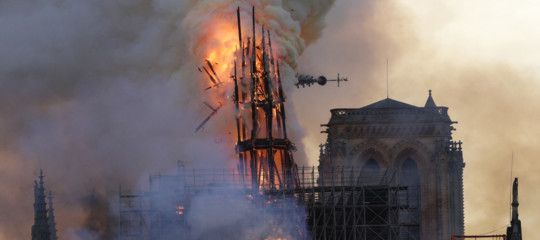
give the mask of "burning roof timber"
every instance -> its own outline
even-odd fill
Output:
[[[244,176],[251,176],[251,181],[254,187],[263,186],[269,186],[273,188],[279,188],[285,186],[294,186],[298,184],[297,169],[293,159],[292,152],[295,148],[293,143],[288,139],[287,132],[284,91],[280,71],[280,61],[275,58],[272,47],[271,32],[262,25],[260,32],[261,40],[257,41],[255,14],[255,8],[252,7],[252,35],[244,38],[242,34],[242,28],[240,14],[240,8],[237,9],[238,45],[235,55],[232,78],[234,85],[234,92],[232,98],[235,107],[237,140],[236,149],[239,160],[237,167]],[[198,69],[207,75],[211,85],[204,90],[221,87],[222,82],[218,76],[211,61],[206,60],[206,66]],[[215,108],[209,104],[205,103],[212,111],[208,117],[196,128],[198,132],[221,107],[221,103]]]

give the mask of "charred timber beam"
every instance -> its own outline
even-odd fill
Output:
[[[207,122],[217,113],[222,106],[221,102],[220,105],[216,108],[212,107],[212,106],[205,102],[202,103],[205,105],[212,110],[212,111],[207,118],[205,118],[201,124],[195,129],[195,133],[196,132],[200,131]]]
[[[265,35],[264,24],[262,27],[262,43],[263,65],[263,77],[265,92],[267,93],[266,108],[264,108],[266,116],[266,122],[267,136],[272,139],[272,129],[273,113],[272,108],[274,107],[273,102],[272,85],[271,87],[270,78],[269,59],[266,50],[266,46]]]
[[[278,88],[278,92],[280,100],[281,120],[282,125],[283,127],[283,131],[284,137],[286,140],[287,136],[286,117],[285,109],[284,105],[285,99],[280,72],[279,65],[279,61],[277,64],[277,74]]]
[[[244,50],[242,41],[241,24],[240,11],[240,7],[238,7],[237,10],[237,17],[238,27],[239,45],[240,49],[241,47],[241,53],[243,58],[244,53]],[[244,64],[244,62],[242,58],[242,67]]]
[[[254,150],[274,149],[287,150],[294,150],[296,149],[292,143],[292,142],[287,139],[275,139],[265,138],[263,139],[253,139],[239,142],[236,151],[238,152],[242,152]]]
[[[251,131],[251,138],[255,138],[258,127],[257,116],[255,101],[254,103],[255,97],[255,88],[257,81],[256,76],[257,72],[256,63],[256,47],[255,24],[255,7],[253,7],[252,10],[252,35],[253,33],[252,40],[252,53],[251,51],[252,56],[251,61],[252,59],[251,66],[251,99],[252,103],[251,105],[252,121],[253,125]]]

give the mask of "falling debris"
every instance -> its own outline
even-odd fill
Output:
[[[208,90],[214,87],[218,87],[222,85],[222,83],[220,79],[219,78],[218,74],[216,74],[216,71],[215,71],[213,66],[209,60],[206,60],[207,65],[210,70],[210,73],[208,70],[205,65],[202,67],[209,78],[213,84],[205,89],[206,90]],[[198,68],[199,72],[203,72],[202,71],[199,66]]]
[[[210,118],[214,116],[222,106],[221,102],[217,108],[212,107],[211,105],[206,102],[203,102],[204,106],[205,105],[212,110],[212,111],[208,117],[204,119],[200,125],[196,128],[195,132],[196,132],[200,131],[203,127],[210,119]]]

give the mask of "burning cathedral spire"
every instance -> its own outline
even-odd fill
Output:
[[[262,39],[258,44],[256,40],[255,7],[252,11],[252,36],[247,38],[247,43],[243,43],[239,8],[237,12],[239,44],[240,64],[235,61],[234,68],[234,100],[236,111],[237,145],[236,150],[239,155],[239,170],[245,176],[251,176],[252,184],[273,189],[285,186],[291,187],[298,184],[297,169],[291,152],[295,147],[287,137],[286,117],[284,104],[285,100],[279,66],[279,62],[274,57],[272,50],[271,33],[262,26],[261,31]],[[237,70],[238,65],[240,69],[240,75]],[[249,67],[247,73],[245,67]]]
[[[255,15],[255,7],[252,7],[252,35],[244,39],[242,35],[242,27],[239,7],[237,11],[238,35],[238,45],[234,62],[232,78],[234,85],[233,101],[235,106],[237,140],[236,149],[239,161],[237,166],[238,170],[247,181],[251,181],[253,188],[273,189],[287,187],[293,187],[298,185],[297,167],[294,162],[292,152],[295,148],[294,144],[288,139],[286,126],[285,99],[280,71],[280,62],[275,57],[272,49],[271,32],[262,25],[260,29],[261,41],[257,39]],[[207,66],[202,67],[213,84],[205,90],[223,85],[211,62],[207,60]],[[218,111],[221,106],[215,109],[205,102],[205,104],[214,111],[197,127],[196,132]]]
[[[191,25],[206,29],[199,34],[203,35],[194,47],[200,60],[205,60],[205,64],[197,69],[205,75],[207,80],[203,88],[208,98],[204,103],[212,112],[196,127],[195,132],[199,131],[222,109],[230,107],[229,103],[233,102],[234,116],[228,115],[229,119],[234,118],[236,127],[235,152],[238,158],[236,169],[257,188],[273,189],[298,186],[298,169],[291,153],[297,149],[289,139],[287,128],[287,116],[285,106],[285,92],[292,87],[299,78],[293,75],[297,54],[303,50],[304,42],[299,37],[300,31],[293,31],[295,24],[279,18],[278,8],[262,7],[258,2],[249,7],[245,3],[236,8],[236,27],[232,16],[218,14],[209,18],[216,19],[210,26],[220,26],[208,32],[208,25]],[[338,76],[337,80],[323,78],[318,84],[324,84],[328,81],[348,81]],[[256,19],[255,8],[262,12],[260,17]],[[311,84],[308,79],[302,78],[307,86]],[[242,29],[249,29],[249,35]],[[295,132],[294,127],[292,131],[293,137]],[[300,39],[296,43],[293,39]]]

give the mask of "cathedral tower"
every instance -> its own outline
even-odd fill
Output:
[[[408,207],[418,209],[417,223],[420,228],[408,233],[412,239],[436,240],[449,239],[451,235],[462,235],[464,231],[463,196],[463,169],[465,165],[463,161],[461,143],[452,140],[453,124],[458,123],[451,120],[448,114],[448,108],[436,105],[430,91],[424,107],[418,107],[388,98],[357,109],[332,109],[329,123],[325,124],[328,137],[321,154],[319,171],[325,174],[333,168],[354,168],[361,169],[360,181],[371,173],[391,169],[395,174],[394,180],[400,185],[408,187]],[[365,179],[366,184],[376,184]]]

